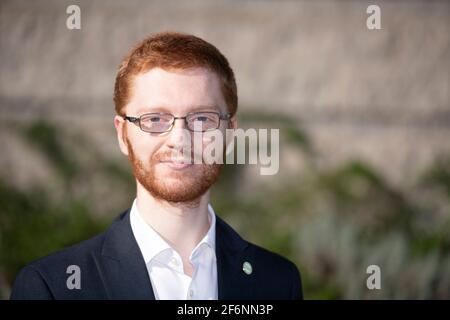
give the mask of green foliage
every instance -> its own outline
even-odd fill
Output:
[[[22,130],[22,133],[25,139],[34,147],[42,152],[47,158],[64,181],[70,182],[73,177],[78,173],[77,170],[78,168],[74,162],[73,158],[68,155],[60,141],[58,139],[58,131],[56,127],[51,125],[43,120],[39,120]]]

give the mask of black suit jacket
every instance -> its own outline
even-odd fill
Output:
[[[93,238],[35,261],[23,268],[18,275],[13,286],[11,299],[155,299],[145,262],[131,229],[129,209],[119,216],[105,232]],[[281,256],[245,241],[227,224],[217,216],[216,223],[216,249],[219,299],[303,299],[300,274],[295,264]],[[80,266],[81,289],[69,289],[66,283],[69,276],[66,272],[69,265]],[[246,260],[254,268],[249,276],[243,270],[243,264]]]

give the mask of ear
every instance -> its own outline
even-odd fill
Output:
[[[125,126],[127,125],[125,120],[121,117],[121,116],[117,115],[114,118],[114,125],[116,129],[118,142],[119,143],[119,147],[121,151],[124,155],[128,156],[128,150],[127,146],[126,135],[125,137],[126,131]]]
[[[237,124],[238,126],[236,114],[235,114],[229,119],[228,128],[231,129],[237,129]]]

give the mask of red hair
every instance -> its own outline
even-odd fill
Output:
[[[237,94],[237,87],[233,71],[224,55],[213,45],[195,36],[191,35],[173,32],[163,32],[151,36],[138,43],[124,59],[120,65],[115,81],[114,96],[115,107],[117,114],[124,115],[124,108],[129,102],[133,78],[137,75],[148,71],[153,68],[158,67],[167,70],[176,70],[200,67],[205,68],[215,73],[219,78],[221,85],[221,90],[230,113],[234,115],[236,113],[238,101]]]

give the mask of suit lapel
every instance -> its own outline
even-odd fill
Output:
[[[132,232],[130,221],[130,211],[128,210],[117,219],[113,223],[107,232],[102,251],[102,274],[107,293],[109,299],[146,299],[155,300],[154,294],[144,259]]]
[[[255,286],[255,278],[253,274],[247,275],[243,270],[243,266],[244,262],[250,262],[252,265],[252,257],[248,256],[245,250],[248,245],[232,228],[217,216],[216,225],[216,252],[217,260],[218,282],[218,300],[245,299],[250,299],[254,296],[253,294]]]

